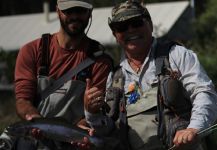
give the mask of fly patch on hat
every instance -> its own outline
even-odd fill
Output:
[[[73,7],[81,7],[89,9],[92,9],[93,7],[91,3],[91,0],[57,0],[57,4],[59,9],[61,10],[65,10]]]
[[[109,18],[109,24],[112,23],[118,22],[125,21],[132,18],[140,16],[143,16],[148,18],[151,19],[150,15],[147,9],[141,4],[137,1],[129,1],[129,0],[116,6],[112,9],[112,16],[113,17]]]

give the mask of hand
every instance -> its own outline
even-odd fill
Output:
[[[31,135],[32,136],[37,139],[43,139],[44,137],[40,129],[36,128],[32,128],[34,129],[31,129],[30,133]],[[42,117],[38,114],[26,114],[25,117],[26,120],[29,121],[30,121],[35,118],[39,118]]]
[[[105,104],[104,99],[104,92],[96,87],[92,87],[90,79],[86,79],[86,88],[84,98],[84,106],[87,111],[91,113],[95,113],[99,112],[103,105]]]
[[[72,141],[71,143],[72,145],[77,147],[78,149],[83,150],[90,150],[93,145],[91,143],[87,137],[84,137],[82,141]],[[85,130],[88,130],[90,136],[93,136],[94,134],[94,129],[90,128],[87,123],[85,119],[80,120],[77,124],[77,126]]]
[[[189,144],[194,142],[197,136],[197,134],[198,130],[193,128],[188,128],[186,129],[177,131],[174,138],[173,142],[176,146],[177,148],[181,146]]]
[[[38,114],[26,114],[25,117],[26,120],[29,121],[30,121],[34,118],[41,118],[42,116]]]
[[[91,150],[91,147],[92,145],[87,137],[85,137],[84,136],[83,141],[73,141],[70,143],[78,149],[81,150]]]
[[[80,128],[88,131],[90,136],[93,136],[95,131],[94,129],[90,128],[88,124],[85,119],[81,119],[77,124],[78,127]]]
[[[23,99],[17,99],[16,102],[16,111],[18,115],[21,119],[27,120],[27,117],[25,116],[40,116],[38,111],[36,107],[33,105],[31,100]]]

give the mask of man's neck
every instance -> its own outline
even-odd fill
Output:
[[[132,61],[139,63],[140,62],[142,64],[147,56],[149,52],[149,50],[145,51],[144,50],[139,53],[133,53],[129,54],[127,51],[126,54],[127,58],[131,60]]]
[[[67,33],[63,32],[58,32],[57,35],[57,39],[60,46],[61,47],[65,49],[77,49],[80,45],[82,41],[86,36],[87,35],[83,34],[76,36],[73,37],[68,35]]]

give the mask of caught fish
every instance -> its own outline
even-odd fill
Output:
[[[35,118],[30,121],[23,121],[17,122],[7,127],[7,134],[12,136],[21,137],[28,137],[32,135],[31,132],[33,128],[39,129],[43,136],[44,137],[55,141],[66,142],[71,143],[69,142],[76,141],[82,141],[84,137],[87,137],[91,143],[98,147],[102,146],[103,144],[103,140],[93,136],[89,136],[88,132],[76,126],[72,126],[70,123],[63,119],[57,118]]]

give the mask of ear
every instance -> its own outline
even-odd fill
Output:
[[[113,36],[115,37],[117,42],[118,42],[117,38],[116,33],[115,31],[112,31]]]
[[[117,43],[119,43],[119,41],[115,32],[116,31],[112,31],[112,33],[115,38]]]

